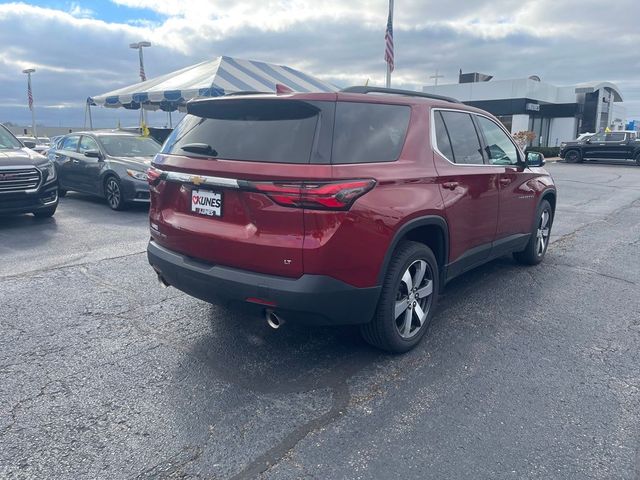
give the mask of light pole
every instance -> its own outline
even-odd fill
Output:
[[[144,70],[143,55],[143,47],[150,47],[151,43],[147,41],[143,41],[141,42],[131,43],[130,48],[138,50],[139,54],[139,63],[140,67],[139,74],[142,81],[146,81],[146,75]]]
[[[142,42],[131,43],[130,48],[138,50],[139,54],[139,74],[142,82],[146,81],[146,76],[144,68],[143,55],[143,47],[150,47],[151,43],[147,41],[140,41]],[[140,118],[141,126],[146,123],[145,120],[145,113],[142,104],[140,104],[140,111],[141,109]]]
[[[37,142],[37,132],[35,118],[35,114],[33,106],[33,98],[31,82],[31,74],[35,72],[34,68],[23,69],[22,73],[27,74],[28,80],[28,104],[31,111],[32,119],[32,129],[33,135]]]

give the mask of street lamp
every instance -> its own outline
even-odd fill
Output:
[[[28,104],[31,111],[32,119],[32,130],[34,137],[37,142],[37,132],[35,118],[35,114],[33,106],[33,97],[31,83],[31,74],[37,71],[33,68],[27,68],[22,71],[22,73],[27,74],[28,80]]]
[[[144,69],[143,58],[143,47],[150,47],[151,43],[147,41],[143,41],[141,42],[131,43],[130,48],[138,50],[139,54],[139,61],[140,67],[139,74],[142,81],[146,81],[146,77]]]

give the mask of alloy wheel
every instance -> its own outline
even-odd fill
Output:
[[[548,244],[550,232],[550,220],[551,216],[549,211],[546,209],[542,211],[537,230],[536,249],[536,254],[541,257],[544,254]]]
[[[405,339],[410,339],[418,333],[423,325],[428,315],[432,303],[433,283],[433,274],[429,265],[426,261],[419,259],[410,264],[404,273],[398,286],[396,297],[394,312],[395,327],[400,336]]]
[[[111,208],[116,209],[119,207],[121,200],[121,195],[120,188],[118,182],[114,178],[110,178],[107,183],[106,188],[106,198]]]
[[[571,151],[569,151],[566,155],[566,161],[569,163],[573,163],[577,162],[579,158],[579,154],[577,151],[573,150]]]

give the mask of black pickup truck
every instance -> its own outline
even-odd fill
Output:
[[[45,157],[27,148],[1,124],[0,126],[0,215],[32,213],[37,217],[50,217],[55,213],[58,203],[58,186],[55,165]]]
[[[604,132],[598,133],[586,139],[578,141],[568,142],[561,144],[560,157],[565,159],[566,163],[574,163],[589,159],[634,160],[640,166],[640,135],[634,131],[615,131],[613,132]]]

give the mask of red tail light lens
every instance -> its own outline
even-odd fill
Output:
[[[280,205],[297,208],[329,210],[348,210],[357,199],[375,187],[376,181],[372,179],[359,179],[336,182],[290,182],[286,183],[266,182],[249,182],[249,189],[265,194]]]
[[[147,171],[147,179],[149,184],[152,185],[156,185],[159,181],[162,174],[162,171],[157,169],[153,167],[150,167]]]

